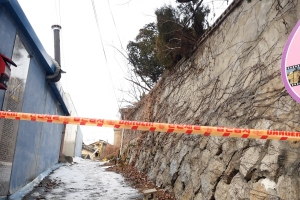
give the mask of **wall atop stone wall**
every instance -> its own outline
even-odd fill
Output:
[[[299,121],[300,107],[287,93],[282,83],[280,73],[281,55],[289,34],[300,17],[300,5],[298,0],[251,0],[253,2],[241,1],[207,38],[198,45],[194,55],[178,64],[174,70],[166,72],[152,91],[147,95],[128,113],[126,119],[132,120],[192,124],[234,127],[244,127],[256,129],[274,129],[300,131]],[[176,199],[280,199],[298,199],[300,195],[299,187],[300,183],[300,143],[296,142],[261,140],[211,137],[192,135],[157,133],[144,132],[132,150],[130,162],[135,165],[137,169],[147,174],[157,185],[175,193]]]
[[[122,129],[114,129],[114,144],[112,144],[118,147],[122,146],[121,145],[122,133]]]

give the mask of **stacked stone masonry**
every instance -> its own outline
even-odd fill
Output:
[[[178,64],[173,71],[165,72],[156,86],[127,115],[126,119],[130,120],[188,124],[233,127],[244,127],[256,129],[271,129],[295,131],[299,131],[300,105],[288,95],[281,80],[280,70],[282,53],[289,34],[300,18],[300,0],[253,0],[250,4],[246,0],[240,2],[219,24],[209,36],[198,45],[193,55]],[[141,132],[141,136],[134,145],[130,145],[130,161],[139,170],[147,174],[152,181],[163,188],[174,193],[177,199],[204,199],[228,200],[249,199],[300,199],[300,143],[296,142],[210,137],[191,135],[163,133]],[[126,130],[125,135],[137,134]]]

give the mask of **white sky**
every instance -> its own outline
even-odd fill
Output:
[[[113,46],[121,50],[126,48],[128,41],[133,40],[138,33],[138,30],[148,23],[155,21],[155,9],[171,2],[174,4],[175,0],[94,0],[100,30],[100,34],[97,27],[92,5],[92,0],[18,0],[37,35],[42,43],[48,54],[54,57],[53,43],[53,32],[51,28],[52,24],[59,24],[62,26],[61,35],[61,65],[63,70],[68,73],[62,75],[61,82],[65,91],[70,94],[79,116],[83,117],[111,119],[118,119],[119,115],[119,107],[122,107],[119,102],[125,95],[119,90],[127,90],[128,84],[124,78],[127,70],[127,63],[124,59]],[[108,140],[108,142],[113,143],[113,129],[93,127],[85,127],[81,126],[85,142],[93,142],[99,139]],[[211,0],[206,0],[217,15],[222,12],[227,5],[227,2],[222,0]],[[104,48],[107,59],[105,59],[103,49]],[[103,41],[103,48],[102,47],[100,35]]]

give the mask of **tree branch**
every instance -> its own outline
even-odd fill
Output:
[[[149,89],[143,86],[139,83],[133,80],[126,78],[125,79],[127,80],[142,88],[146,90],[147,91],[151,91]],[[146,83],[145,84],[148,86]]]

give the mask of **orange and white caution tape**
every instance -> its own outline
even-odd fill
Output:
[[[249,138],[261,139],[284,140],[292,140],[290,141],[300,140],[300,132],[279,131],[273,130],[259,130],[244,128],[213,127],[209,126],[188,125],[180,124],[168,124],[164,123],[144,122],[121,120],[112,120],[80,117],[64,116],[41,114],[24,113],[12,112],[0,111],[0,118],[10,119],[17,120],[23,120],[41,122],[55,123],[66,124],[83,125],[90,126],[107,127],[127,129],[136,130],[175,133],[196,134],[200,134],[206,136],[221,136],[226,137]]]

